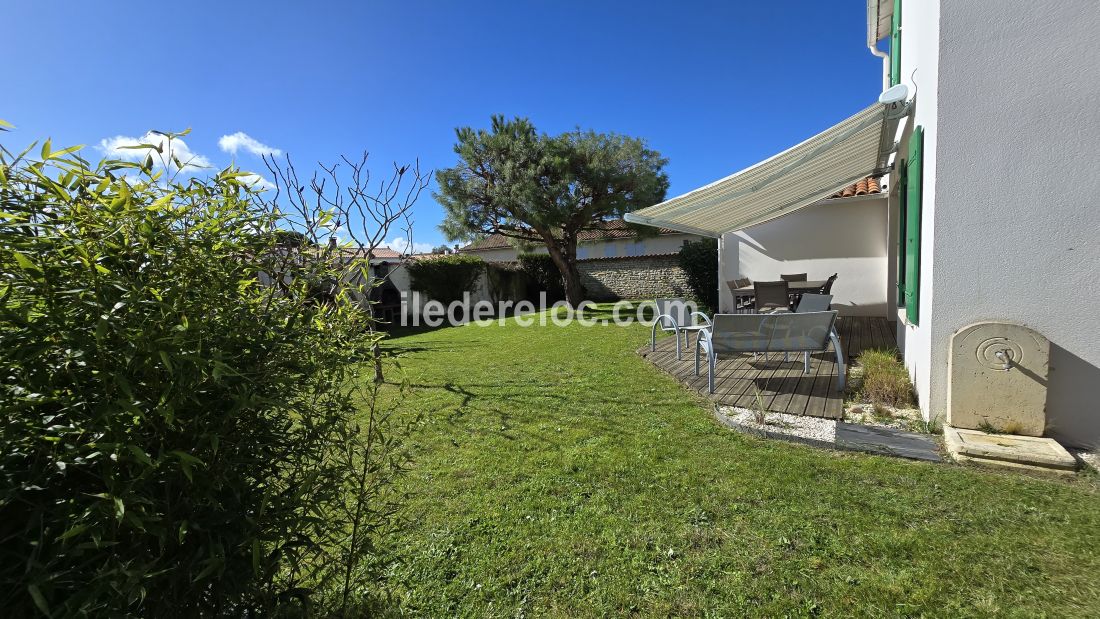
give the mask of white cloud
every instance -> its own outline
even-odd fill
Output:
[[[275,184],[270,181],[261,175],[253,173],[248,173],[244,176],[239,177],[239,180],[244,184],[253,186],[253,188],[262,191],[268,191],[276,188]]]
[[[132,161],[143,161],[151,152],[155,165],[160,165],[162,156],[165,162],[171,162],[173,156],[178,159],[183,166],[182,172],[192,173],[202,168],[212,167],[209,159],[192,151],[183,139],[177,138],[172,139],[169,144],[168,137],[150,131],[140,137],[117,136],[102,139],[97,147],[106,155],[113,158]],[[161,147],[162,154],[150,148],[134,149],[123,147],[136,146],[142,144],[147,144]]]
[[[423,253],[430,253],[433,247],[430,243],[410,243],[408,239],[404,237],[397,237],[382,244],[402,254],[414,253],[418,254]]]
[[[256,156],[269,155],[279,156],[282,151],[262,143],[245,133],[239,131],[232,134],[222,136],[218,141],[220,149],[227,153],[236,154],[238,150],[243,149]]]

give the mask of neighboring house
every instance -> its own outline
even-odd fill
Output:
[[[387,298],[392,301],[396,301],[390,315],[395,323],[399,320],[401,310],[406,313],[420,311],[430,299],[427,295],[418,295],[412,288],[412,282],[406,265],[411,262],[428,259],[442,255],[434,253],[410,254],[404,255],[385,247],[385,257],[380,253],[377,267],[372,259],[372,272],[378,277],[385,277],[386,281],[382,286],[389,289]],[[474,292],[473,298],[474,302],[487,298],[486,294],[479,289]],[[403,293],[405,298],[401,299]]]
[[[809,140],[746,170],[669,201],[626,216],[629,221],[720,238],[720,278],[776,279],[780,273],[807,272],[812,280],[839,272],[833,292],[840,313],[883,315],[896,324],[896,336],[926,418],[947,416],[953,387],[948,366],[952,336],[969,325],[987,320],[1025,325],[1050,340],[1049,375],[1032,381],[1045,389],[1046,434],[1071,445],[1096,446],[1100,441],[1100,245],[1095,238],[1100,228],[1100,168],[1093,163],[1100,136],[1100,38],[1100,13],[1095,0],[963,2],[927,0],[868,0],[867,46],[883,60],[883,94],[877,103]],[[880,179],[884,194],[822,199],[868,175]],[[721,284],[723,310],[731,309],[730,292]],[[878,50],[879,41],[890,39],[890,53]]]
[[[372,278],[384,280],[377,285],[371,288],[371,299],[374,304],[375,315],[386,322],[396,324],[402,320],[402,313],[408,314],[422,312],[425,304],[432,299],[426,294],[419,294],[413,290],[411,277],[406,267],[409,263],[421,260],[429,260],[443,255],[438,253],[403,254],[387,247],[378,247],[371,253],[370,264],[370,274]],[[482,276],[471,291],[470,300],[473,303],[492,300],[485,280]],[[345,248],[341,252],[346,259],[362,256],[364,249]]]
[[[371,251],[369,257],[370,273],[371,277],[385,278],[395,269],[401,266],[408,257],[388,247],[378,247]],[[338,251],[342,261],[346,264],[354,259],[359,259],[367,255],[367,248],[340,247]]]
[[[685,242],[700,240],[700,235],[661,229],[656,236],[641,237],[621,220],[606,221],[597,228],[582,231],[578,236],[577,258],[578,266],[589,300],[641,299],[690,294],[683,271],[678,267],[678,253]],[[511,239],[499,234],[494,234],[459,249],[458,252],[479,256],[487,262],[506,263],[516,261],[519,253]],[[533,243],[530,252],[547,254],[545,246]]]
[[[370,288],[369,294],[376,317],[390,322],[399,316],[401,297],[400,291],[407,289],[407,276],[401,266],[409,258],[387,247],[379,247],[370,252],[368,273],[371,281],[381,279],[379,284]],[[342,284],[353,284],[352,298],[366,308],[365,298],[359,291],[366,287],[363,275],[359,268],[350,268],[351,263],[367,255],[367,249],[360,247],[338,246],[334,237],[327,247],[314,250],[330,256],[344,269],[341,279]],[[260,273],[259,280],[263,285],[272,285],[275,280],[267,273]],[[291,279],[289,275],[284,278],[284,282],[290,283]]]
[[[400,317],[401,291],[407,289],[407,278],[402,267],[407,257],[387,247],[378,247],[369,253],[369,275],[371,280],[384,280],[370,288],[369,294],[375,316],[390,323]],[[367,255],[367,248],[339,247],[337,251],[342,264],[348,264]],[[344,274],[344,282],[355,282],[356,286],[364,285],[362,273],[349,270]],[[365,300],[357,295],[358,299],[361,303]]]

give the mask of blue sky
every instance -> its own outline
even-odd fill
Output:
[[[423,169],[452,166],[455,126],[487,126],[492,113],[529,117],[541,131],[556,133],[578,126],[642,137],[669,159],[670,197],[720,178],[794,144],[867,106],[880,93],[881,62],[865,48],[865,3],[861,0],[765,2],[474,2],[236,2],[9,2],[0,21],[0,49],[9,64],[0,86],[0,116],[18,127],[0,138],[11,149],[51,135],[55,145],[85,143],[91,148],[114,136],[140,136],[149,129],[178,130],[192,126],[188,149],[219,167],[234,160],[245,169],[263,167],[242,138],[223,141],[236,155],[219,147],[220,138],[241,132],[263,145],[290,153],[301,169],[369,150],[374,171],[387,172],[392,162],[419,160]],[[415,208],[414,242],[439,245],[442,209],[426,194]]]

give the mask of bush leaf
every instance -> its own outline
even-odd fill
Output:
[[[28,591],[32,598],[36,607],[44,614],[48,617],[53,615],[45,598],[42,594],[38,586],[34,584],[28,584]]]

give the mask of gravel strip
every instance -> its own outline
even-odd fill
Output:
[[[757,413],[750,409],[738,407],[720,406],[716,411],[720,420],[734,428],[772,438],[779,438],[829,447],[835,446],[836,436],[836,420],[774,412],[766,413],[764,425],[758,424],[755,419]]]
[[[887,411],[887,416],[879,417],[874,414],[875,406],[868,402],[855,402],[846,407],[844,415],[845,421],[857,424],[889,428],[912,432],[926,432],[927,428],[919,409],[899,409],[891,407],[881,407]]]

